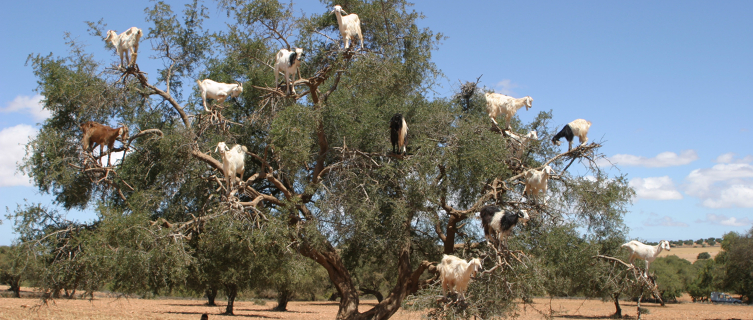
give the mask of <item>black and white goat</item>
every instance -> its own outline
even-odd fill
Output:
[[[496,206],[489,205],[482,208],[480,212],[480,216],[482,223],[482,227],[486,237],[492,244],[497,243],[504,238],[504,246],[507,247],[507,239],[511,233],[514,226],[521,222],[525,225],[530,219],[530,218],[526,210],[521,210],[516,213],[505,211]]]
[[[578,136],[581,146],[585,144],[588,140],[587,134],[591,125],[591,122],[584,119],[576,119],[563,127],[563,129],[552,138],[552,142],[559,147],[560,143],[559,140],[563,137],[565,137],[569,144],[568,151],[572,150],[572,143],[574,136]]]
[[[306,55],[301,48],[295,48],[293,52],[286,49],[282,49],[276,54],[275,73],[275,83],[277,86],[278,82],[279,72],[283,72],[284,74],[287,90],[287,94],[289,95],[292,89],[293,94],[296,94],[294,86],[295,81],[290,81],[290,75],[295,76],[301,63],[301,59]],[[300,79],[300,72],[299,74],[298,73]]]
[[[391,119],[390,123],[391,139],[392,146],[394,154],[400,153],[405,154],[406,150],[406,146],[405,145],[408,127],[404,118],[401,113],[396,113]]]

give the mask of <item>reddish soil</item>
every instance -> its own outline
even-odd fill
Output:
[[[245,301],[235,302],[235,316],[220,315],[224,310],[224,301],[218,301],[219,306],[211,307],[204,305],[205,300],[178,299],[155,299],[151,300],[108,297],[99,293],[94,300],[68,299],[58,299],[46,305],[40,305],[40,300],[35,298],[0,298],[0,319],[59,319],[63,320],[84,319],[188,319],[199,320],[202,313],[209,313],[209,319],[334,319],[337,311],[337,302],[290,302],[287,313],[270,311],[276,302],[268,301],[264,306]],[[550,314],[556,319],[607,319],[614,311],[614,305],[610,302],[603,302],[596,300],[570,299],[555,299],[537,298],[532,305],[521,305],[517,313],[518,319],[544,319]],[[666,308],[649,302],[641,305],[650,312],[643,315],[642,319],[753,319],[753,306],[743,305],[720,305],[691,303],[685,298],[676,304],[667,304]],[[403,320],[422,320],[425,312],[410,312],[401,309],[392,319]],[[635,319],[637,315],[636,302],[621,302],[624,317]],[[365,311],[377,302],[366,300],[361,305],[361,310]]]

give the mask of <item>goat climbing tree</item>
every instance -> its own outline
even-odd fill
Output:
[[[151,25],[143,28],[140,65],[150,56],[165,65],[155,70],[109,66],[114,56],[95,57],[70,38],[71,54],[66,57],[31,55],[30,59],[52,117],[45,121],[38,136],[28,145],[23,170],[64,209],[95,208],[98,217],[91,223],[70,222],[53,210],[37,205],[20,206],[14,214],[23,245],[54,268],[41,268],[34,281],[50,293],[77,288],[90,293],[108,283],[117,291],[156,295],[184,285],[200,293],[224,290],[230,300],[225,311],[233,314],[232,302],[239,290],[285,281],[269,275],[280,252],[294,251],[323,267],[340,298],[338,319],[387,319],[396,312],[409,294],[426,294],[432,287],[432,264],[466,243],[484,244],[471,217],[485,203],[530,210],[534,218],[518,240],[535,250],[547,244],[537,242],[536,236],[554,228],[585,227],[598,238],[620,230],[624,206],[632,195],[624,177],[609,177],[595,165],[600,144],[591,144],[561,155],[546,139],[553,134],[547,124],[553,113],[541,111],[531,124],[514,121],[512,130],[536,129],[543,141],[533,143],[521,157],[511,151],[509,134],[493,126],[484,110],[483,92],[466,93],[463,100],[427,97],[441,73],[430,57],[443,36],[416,25],[420,16],[403,0],[340,3],[349,12],[358,13],[364,25],[364,48],[355,52],[342,49],[335,17],[328,14],[335,2],[323,1],[321,11],[295,18],[296,7],[273,1],[222,0],[217,7],[228,15],[229,27],[211,34],[202,27],[209,10],[195,0],[180,16],[162,1],[145,11]],[[123,122],[134,132],[161,132],[150,139],[127,140],[128,151],[105,180],[91,179],[83,167],[69,164],[81,157],[79,123],[92,120],[104,123]],[[289,96],[273,82],[272,58],[280,48],[303,47],[306,53],[296,95]],[[212,151],[219,141],[247,146],[245,181],[232,190],[224,190],[222,162]],[[242,96],[214,105],[207,114],[196,89],[183,86],[205,78],[227,83],[244,82]],[[522,172],[548,164],[555,168],[547,205],[527,201],[522,195]],[[407,156],[390,154],[389,119],[400,111],[410,126]],[[525,278],[538,279],[540,260],[518,254],[515,269]],[[360,292],[378,292],[384,299],[365,312],[359,312]],[[490,285],[509,284],[498,270],[501,259],[486,261]],[[514,297],[530,297],[544,287],[535,283],[516,287]],[[567,169],[576,161],[585,164],[590,176],[571,176]],[[101,37],[105,30],[104,22],[89,23],[92,36]],[[508,309],[492,309],[502,316]],[[564,223],[565,216],[579,224]]]

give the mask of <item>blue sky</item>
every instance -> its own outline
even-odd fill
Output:
[[[557,128],[579,117],[592,121],[589,140],[603,142],[602,152],[620,166],[611,173],[625,172],[638,193],[625,218],[632,237],[650,240],[719,237],[727,231],[746,232],[753,222],[753,104],[753,20],[748,18],[753,10],[752,1],[511,1],[425,1],[417,1],[414,8],[427,16],[420,24],[447,36],[432,58],[445,75],[436,91],[438,96],[450,96],[460,81],[473,80],[483,74],[481,85],[516,97],[529,95],[534,98],[533,109],[517,113],[524,122],[532,120],[538,110],[553,110]],[[15,163],[23,158],[23,145],[48,114],[40,108],[32,67],[24,65],[30,53],[66,56],[65,31],[88,46],[88,51],[107,63],[118,61],[113,51],[106,49],[101,39],[89,36],[85,22],[103,19],[109,28],[121,31],[134,25],[147,30],[144,11],[149,1],[45,1],[11,2],[4,4],[5,19],[0,20],[7,45],[0,47],[0,89],[0,207],[13,209],[25,199],[34,202],[50,203],[50,196],[38,194],[25,177],[15,172]],[[147,59],[153,52],[149,44],[141,44],[139,60],[140,69],[152,73],[162,62]],[[205,3],[210,9],[209,30],[221,29],[226,15],[217,11],[214,3]],[[306,12],[322,12],[328,9],[315,0],[298,1],[295,6]],[[0,246],[12,242],[11,222],[4,219],[0,229]],[[92,220],[91,212],[69,212],[69,219]],[[182,10],[182,2],[171,2],[175,11]]]

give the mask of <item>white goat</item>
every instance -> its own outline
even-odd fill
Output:
[[[247,148],[239,144],[234,146],[233,148],[229,148],[224,142],[219,142],[214,152],[218,152],[222,155],[223,161],[223,168],[228,186],[227,188],[229,192],[235,179],[236,175],[240,175],[240,181],[243,181],[243,175],[245,167],[245,153],[247,152]]]
[[[139,44],[140,39],[143,34],[141,29],[135,27],[131,27],[119,35],[117,35],[115,30],[108,30],[107,35],[104,41],[110,41],[115,48],[120,58],[120,63],[119,68],[121,68],[123,64],[124,56],[125,55],[126,66],[129,67],[135,65],[137,60]],[[130,55],[130,61],[128,60]]]
[[[546,204],[546,198],[547,184],[549,177],[553,174],[553,170],[548,164],[541,170],[531,169],[525,172],[524,176],[526,180],[525,184],[524,193],[527,196],[532,199],[538,199],[539,194],[543,192],[544,202],[542,203]]]
[[[632,252],[629,258],[629,263],[635,266],[634,261],[636,259],[641,259],[645,260],[646,268],[644,272],[644,276],[646,276],[649,268],[650,263],[654,261],[663,249],[669,251],[671,250],[669,242],[666,240],[661,240],[657,246],[651,246],[647,245],[635,240],[622,244],[621,248],[622,247],[626,248]]]
[[[442,284],[443,294],[447,294],[448,289],[453,289],[453,291],[457,291],[462,298],[465,299],[464,294],[468,286],[470,280],[475,274],[481,270],[481,262],[479,258],[474,258],[469,262],[452,255],[443,255],[442,261],[437,267],[440,273],[440,277]]]
[[[228,97],[236,98],[242,93],[243,89],[242,83],[238,82],[235,84],[230,84],[217,82],[210,79],[197,80],[200,89],[204,107],[207,112],[211,111],[207,108],[207,99],[214,99],[221,103]]]
[[[591,125],[591,122],[584,119],[576,119],[563,127],[563,129],[552,138],[552,142],[558,146],[562,143],[559,140],[563,137],[565,137],[569,144],[568,151],[572,150],[572,143],[574,136],[578,136],[581,146],[585,144],[588,140],[587,134]]]
[[[531,108],[533,99],[529,96],[516,99],[506,95],[495,93],[484,93],[487,101],[487,111],[490,117],[497,126],[498,124],[495,118],[501,114],[505,114],[507,129],[511,129],[510,119],[516,114],[517,110],[525,106],[527,110]]]
[[[348,14],[344,11],[340,5],[335,5],[333,11],[329,14],[335,13],[337,18],[338,23],[341,36],[344,39],[346,51],[349,48],[350,40],[355,38],[355,36],[358,36],[360,43],[360,48],[364,47],[363,46],[363,36],[361,31],[360,22],[358,15],[354,13]]]
[[[515,150],[515,155],[519,158],[522,156],[523,152],[528,146],[532,140],[538,140],[537,131],[529,131],[529,133],[523,136],[512,131],[510,131],[509,134],[512,143]]]
[[[291,74],[295,75],[301,63],[301,60],[305,55],[302,48],[295,48],[293,52],[286,49],[281,49],[277,54],[275,68],[275,84],[278,85],[278,79],[279,73],[281,70],[284,74],[287,89],[287,93],[289,96],[292,87],[293,94],[296,94],[294,85],[295,81],[290,81],[289,79]],[[299,77],[300,79],[300,72]]]

